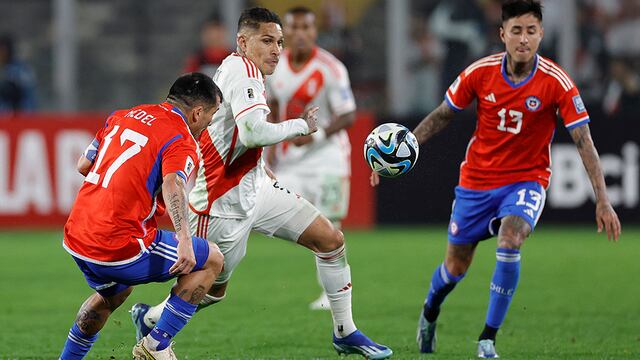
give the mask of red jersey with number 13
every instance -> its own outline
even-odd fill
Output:
[[[562,117],[565,127],[569,129],[589,123],[589,117],[578,90],[570,78],[558,65],[536,54],[533,70],[523,81],[516,84],[512,83],[506,74],[506,53],[500,53],[483,58],[472,64],[463,71],[448,89],[445,96],[446,103],[455,111],[460,111],[477,98],[477,125],[466,151],[465,159],[461,165],[459,185],[474,190],[487,190],[522,181],[536,181],[546,188],[551,175],[550,162],[550,147],[555,129],[558,114]]]
[[[155,240],[157,228],[154,216],[157,208],[156,198],[160,191],[163,177],[171,173],[176,173],[187,181],[198,163],[197,144],[190,132],[183,114],[169,103],[143,105],[127,110],[115,111],[107,120],[105,127],[97,132],[94,142],[98,150],[96,159],[79,192],[64,229],[64,246],[72,255],[94,263],[118,264],[133,261]]]

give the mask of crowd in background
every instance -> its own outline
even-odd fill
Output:
[[[504,50],[497,31],[501,22],[500,0],[411,0],[410,45],[406,52],[411,76],[411,113],[424,114],[441,102],[444,91],[462,69],[479,57]],[[640,0],[577,0],[577,50],[575,54],[575,67],[571,75],[589,107],[598,106],[610,117],[631,117],[634,113],[633,105],[640,100]],[[318,21],[321,30],[318,42],[342,60],[348,68],[360,107],[383,113],[387,110],[385,62],[385,1],[370,1],[356,23],[348,23],[346,2],[338,0],[324,0],[319,8]],[[37,109],[35,79],[51,82],[50,67],[43,66],[35,67],[35,75],[28,63],[35,60],[33,55],[23,57],[20,50],[30,40],[17,29],[7,29],[0,26],[0,51],[0,112]],[[226,55],[235,49],[215,5],[210,14],[192,25],[189,46],[195,51],[174,54],[173,64],[183,63],[169,77],[181,72],[199,70],[211,75]],[[558,7],[563,0],[544,0],[544,22],[545,34],[541,54],[557,61],[559,41],[564,16]],[[132,103],[148,101],[150,96],[157,96],[157,89],[143,90],[138,99],[131,99]],[[53,107],[51,99],[44,99],[42,110]],[[100,64],[96,64],[92,71],[100,71]],[[108,78],[95,86],[104,86]],[[88,100],[86,106],[91,107],[93,102]]]

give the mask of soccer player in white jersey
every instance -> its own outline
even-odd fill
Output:
[[[350,175],[350,155],[351,149],[346,128],[352,125],[355,119],[356,105],[345,66],[329,52],[316,46],[317,32],[314,13],[306,7],[295,7],[285,13],[283,30],[287,47],[284,51],[273,75],[268,77],[266,83],[272,121],[279,122],[299,116],[309,105],[318,106],[318,131],[310,135],[297,137],[287,142],[282,142],[269,149],[267,159],[279,182],[285,187],[299,194],[311,203],[339,229],[347,213],[349,201]],[[329,302],[325,292],[319,298],[310,304],[310,308],[316,310],[329,310]]]
[[[283,37],[280,20],[276,14],[265,8],[253,8],[243,11],[238,24],[237,51],[226,58],[218,69],[214,78],[223,93],[224,100],[210,125],[200,138],[202,161],[194,188],[190,194],[190,223],[195,233],[216,243],[225,257],[224,268],[201,303],[200,308],[219,302],[225,297],[226,288],[233,271],[245,254],[250,231],[254,230],[264,234],[295,242],[312,250],[316,255],[317,270],[330,301],[333,320],[333,346],[340,353],[361,355],[371,359],[386,359],[393,353],[388,347],[375,343],[357,329],[352,317],[351,304],[351,277],[345,251],[343,234],[308,201],[283,187],[266,171],[262,155],[262,148],[302,135],[308,135],[316,131],[317,107],[306,111],[302,117],[275,124],[267,122],[266,118],[270,111],[265,96],[264,76],[274,72],[282,51]],[[140,333],[144,334],[164,308],[164,303],[151,308],[144,304],[136,304],[132,309],[132,318]]]

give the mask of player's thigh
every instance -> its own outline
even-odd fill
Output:
[[[277,181],[269,180],[262,186],[256,205],[255,220],[253,224],[253,229],[268,236],[274,236],[285,240],[298,241],[301,235],[321,213],[308,201],[299,195],[283,186]]]
[[[529,232],[534,229],[542,213],[545,204],[546,196],[546,192],[543,186],[538,183],[533,181],[516,183],[503,188],[500,195],[502,198],[499,207],[498,214],[498,218],[502,219],[508,216],[515,216],[523,219],[530,227]],[[526,230],[526,227],[518,225],[517,220],[513,225],[513,231]],[[505,225],[504,220],[501,229]]]
[[[250,234],[252,218],[238,219],[234,219],[214,217],[206,215],[196,215],[192,213],[194,218],[190,222],[195,224],[200,234],[205,234],[206,239],[217,245],[224,257],[224,265],[222,270],[214,284],[219,284],[227,282],[230,278],[234,270],[246,255],[247,243]]]
[[[98,271],[95,271],[91,263],[73,256],[71,256],[83,274],[88,285],[104,298],[110,298],[129,290],[131,286],[119,283],[110,278],[105,276]]]
[[[175,274],[170,273],[170,268],[174,265],[178,258],[177,251],[178,241],[173,232],[158,230],[156,237],[149,247],[143,251],[137,259],[129,263],[113,266],[108,266],[96,264],[89,264],[94,273],[98,274],[103,278],[108,279],[119,284],[130,285],[135,285],[156,282],[165,282],[175,277]],[[192,271],[198,271],[204,266],[208,259],[209,255],[209,243],[204,239],[197,237],[192,237],[192,245],[196,261],[196,264]]]
[[[456,245],[462,245],[473,244],[497,234],[493,231],[491,225],[497,216],[498,203],[495,200],[492,191],[471,190],[458,186],[455,189],[455,198],[448,230],[448,238],[450,243]]]

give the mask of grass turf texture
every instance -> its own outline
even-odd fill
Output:
[[[640,290],[637,284],[640,228],[626,229],[621,243],[613,244],[590,228],[558,228],[543,225],[524,245],[520,284],[505,323],[498,336],[497,348],[503,359],[640,359],[640,329],[638,325],[638,302]],[[354,287],[354,315],[359,328],[375,340],[392,347],[396,359],[470,359],[475,357],[476,339],[483,325],[488,298],[488,286],[495,263],[495,241],[481,242],[469,274],[446,301],[439,322],[437,356],[419,356],[414,340],[417,319],[433,270],[442,260],[446,244],[445,227],[426,228],[384,228],[369,232],[346,232]],[[329,312],[308,311],[307,305],[319,294],[313,256],[303,248],[260,236],[253,236],[249,243],[248,254],[234,274],[225,301],[198,314],[176,338],[176,353],[182,359],[286,359],[338,358],[331,346],[331,320]],[[57,359],[78,307],[91,292],[73,261],[60,246],[61,233],[53,232],[0,232],[2,273],[0,299],[0,359]],[[90,353],[88,359],[129,359],[135,335],[127,310],[138,301],[155,303],[163,299],[169,288],[168,283],[138,286],[124,306],[113,314]]]

